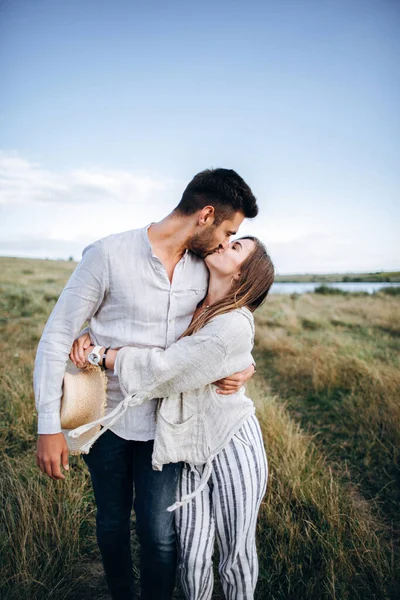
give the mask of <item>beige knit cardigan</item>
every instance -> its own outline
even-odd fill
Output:
[[[129,407],[133,407],[153,398],[160,398],[152,460],[154,470],[162,470],[163,465],[182,461],[195,465],[206,465],[199,487],[191,494],[181,499],[167,510],[173,510],[189,500],[205,486],[212,470],[212,460],[220,450],[226,446],[254,409],[253,402],[246,396],[244,386],[236,393],[229,395],[218,395],[213,382],[243,370],[253,363],[252,352],[254,340],[254,322],[252,313],[246,308],[240,308],[214,318],[195,334],[181,339],[166,349],[125,347],[118,352],[115,363],[115,369],[125,398],[114,410],[98,421],[80,427],[68,434],[76,438],[100,421],[104,427],[80,449],[87,452],[92,445]]]

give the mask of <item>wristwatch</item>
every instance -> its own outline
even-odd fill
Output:
[[[99,365],[100,361],[101,361],[102,357],[100,353],[102,346],[95,346],[88,356],[88,362],[93,365]]]

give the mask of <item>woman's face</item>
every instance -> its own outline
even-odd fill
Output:
[[[255,249],[255,243],[253,240],[245,238],[231,242],[225,250],[221,250],[208,255],[205,259],[206,264],[209,270],[223,277],[229,277],[236,278],[239,274],[241,265]]]

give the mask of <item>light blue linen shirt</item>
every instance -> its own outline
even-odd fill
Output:
[[[38,346],[34,374],[35,401],[38,414],[38,434],[61,433],[60,418],[60,403],[65,367],[72,344],[80,331],[84,322],[88,320],[91,339],[96,345],[116,347],[131,346],[142,348],[167,348],[177,340],[187,327],[199,301],[205,297],[208,285],[208,271],[203,260],[187,250],[176,266],[171,283],[161,261],[153,254],[148,235],[148,226],[109,236],[90,245],[84,249],[82,258],[63,290],[49,318]],[[141,441],[155,439],[155,412],[157,403],[155,399],[140,406],[130,408],[111,430],[122,438]],[[112,411],[124,397],[116,375],[108,370],[107,412]]]

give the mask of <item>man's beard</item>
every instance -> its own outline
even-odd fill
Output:
[[[205,232],[192,237],[188,245],[189,249],[195,254],[200,257],[204,259],[207,255],[211,254],[216,251],[220,247],[211,246],[213,234],[213,228],[211,227],[205,231]]]

